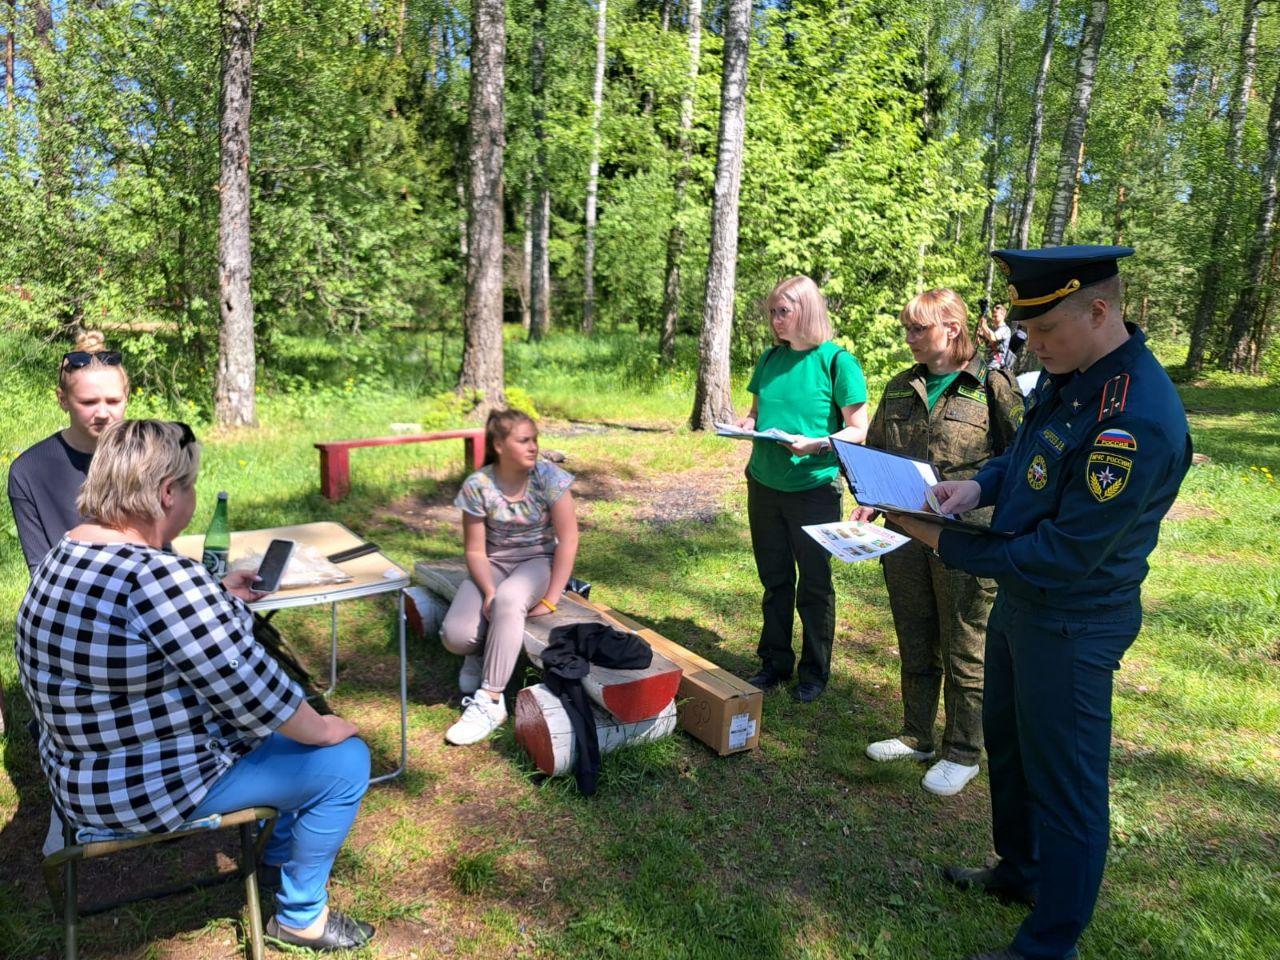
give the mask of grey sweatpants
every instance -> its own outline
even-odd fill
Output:
[[[488,620],[482,614],[483,596],[470,576],[461,584],[444,619],[441,629],[442,643],[450,652],[464,656],[483,653],[484,660],[482,685],[485,689],[496,692],[504,690],[509,681],[522,648],[526,614],[544,596],[549,584],[552,556],[544,552],[533,553],[527,549],[521,551],[491,551],[488,558],[496,591]]]

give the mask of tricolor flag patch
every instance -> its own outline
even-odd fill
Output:
[[[1112,428],[1103,431],[1098,434],[1094,441],[1094,446],[1112,449],[1121,449],[1131,451],[1137,450],[1137,442],[1132,434],[1124,430]]]

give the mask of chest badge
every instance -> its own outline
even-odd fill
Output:
[[[1044,488],[1048,480],[1048,470],[1044,455],[1036,454],[1031,461],[1026,474],[1027,483],[1033,489],[1038,491]]]
[[[1086,467],[1088,487],[1091,494],[1097,502],[1104,503],[1119,496],[1126,486],[1134,462],[1129,458],[1112,453],[1092,452],[1089,457]]]

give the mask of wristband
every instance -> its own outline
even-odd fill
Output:
[[[538,603],[546,607],[550,613],[556,613],[556,605],[552,604],[545,596],[538,601]]]

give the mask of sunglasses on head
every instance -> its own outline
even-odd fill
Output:
[[[97,352],[77,351],[66,352],[63,356],[61,366],[62,370],[78,370],[91,364],[95,359],[107,366],[114,366],[122,364],[122,356],[119,351],[109,350]]]
[[[174,424],[181,429],[180,445],[180,449],[185,449],[192,444],[197,442],[197,438],[189,425],[184,422],[175,421]]]

